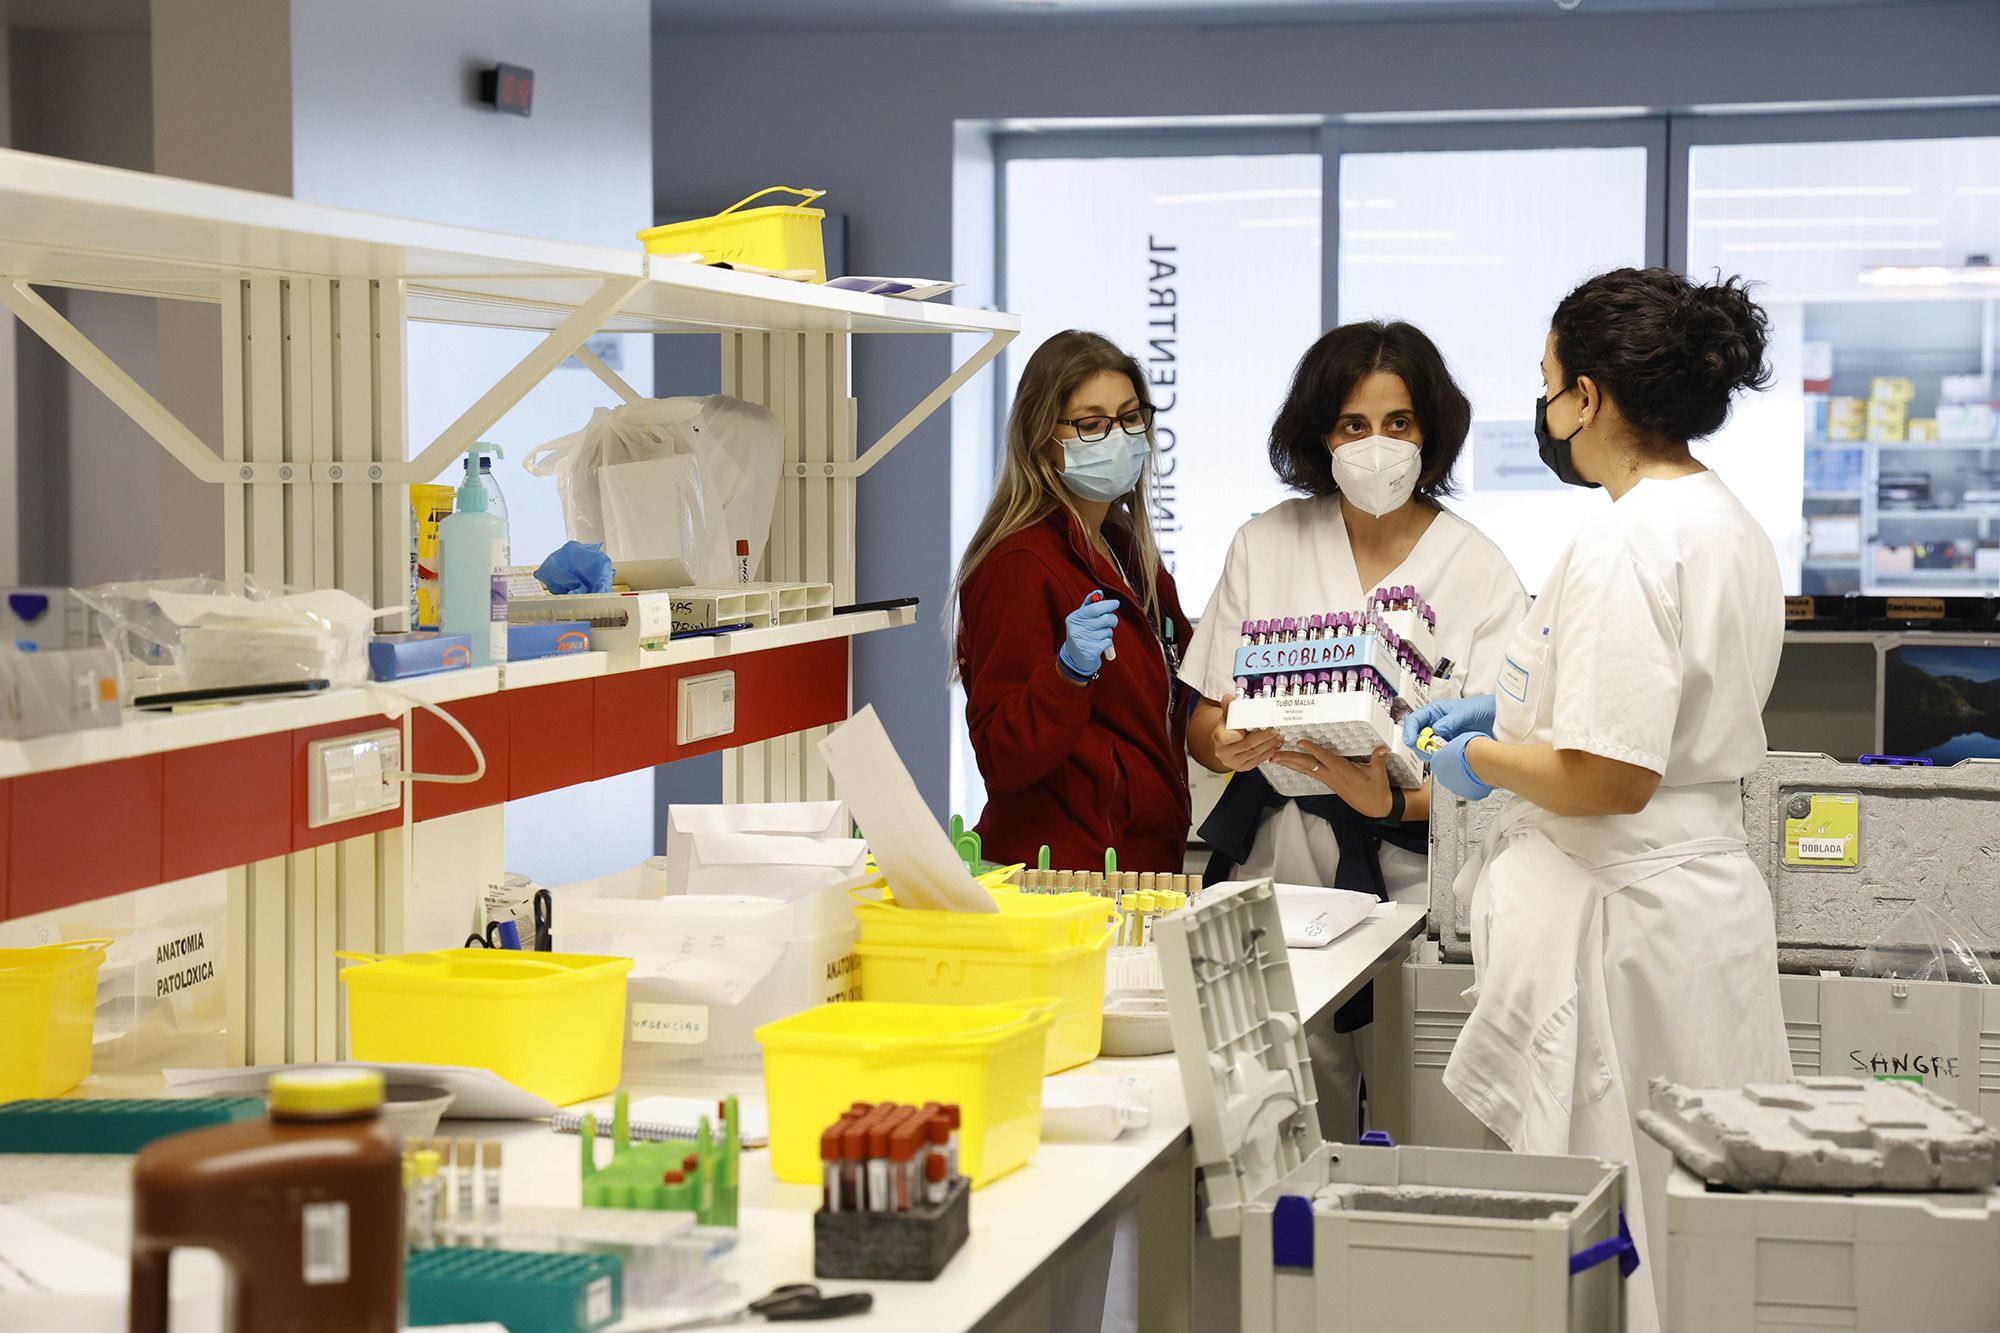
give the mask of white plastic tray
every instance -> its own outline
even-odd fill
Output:
[[[1425,774],[1421,761],[1402,744],[1400,727],[1370,692],[1346,693],[1239,698],[1230,705],[1225,721],[1233,729],[1275,728],[1289,745],[1303,738],[1347,757],[1366,758],[1378,747],[1389,747],[1389,777],[1402,789],[1421,785]],[[1259,769],[1281,795],[1296,797],[1328,794],[1327,786],[1316,779],[1272,762]]]

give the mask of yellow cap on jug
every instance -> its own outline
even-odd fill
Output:
[[[267,1088],[271,1112],[278,1115],[321,1116],[349,1115],[379,1108],[383,1099],[384,1081],[380,1072],[374,1069],[338,1067],[287,1071],[271,1074]]]

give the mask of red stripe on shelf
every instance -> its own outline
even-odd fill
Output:
[[[736,664],[736,732],[684,749],[683,754],[705,753],[768,739],[844,720],[847,715],[850,639],[832,639],[771,652],[747,655]]]
[[[499,803],[507,798],[510,763],[509,742],[509,704],[503,695],[488,695],[436,705],[468,729],[480,745],[486,760],[485,774],[476,784],[414,782],[416,820],[432,819]],[[412,771],[447,774],[470,773],[474,760],[462,737],[429,712],[420,710],[414,714],[416,763],[409,765]]]
[[[308,826],[309,777],[307,768],[310,742],[317,740],[357,735],[385,728],[400,730],[400,724],[385,717],[362,718],[290,732],[291,754],[291,851],[302,851],[330,843],[401,827],[402,818],[400,806],[371,816],[342,821],[315,829]]]
[[[780,736],[841,720],[846,716],[848,684],[848,641],[840,639],[754,653],[713,662],[623,673],[596,679],[595,776],[604,777]],[[686,746],[676,743],[680,680],[722,671],[735,672],[736,728],[731,733]]]
[[[595,701],[594,680],[578,680],[508,692],[509,770],[508,799],[517,799],[589,780],[595,775],[593,723]]]
[[[8,839],[9,916],[36,913],[161,882],[162,758],[154,755],[17,777],[10,784],[12,836]],[[219,803],[212,818],[229,817]]]
[[[291,851],[293,797],[292,738],[287,732],[168,752],[163,755],[163,822],[161,858],[163,879],[169,881],[283,855]],[[302,768],[296,780],[305,781]]]
[[[11,861],[11,836],[12,782],[0,782],[0,919],[5,919],[15,915],[9,901],[8,887],[10,882],[9,866]]]

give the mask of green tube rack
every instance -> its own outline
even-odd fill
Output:
[[[629,1132],[629,1095],[622,1090],[615,1095],[611,1162],[601,1167],[596,1164],[597,1117],[585,1115],[580,1126],[582,1203],[587,1207],[619,1208],[693,1212],[699,1225],[726,1227],[737,1226],[740,1145],[740,1120],[737,1100],[733,1095],[720,1102],[721,1136],[713,1134],[708,1117],[700,1118],[696,1138],[634,1143]],[[669,1172],[682,1173],[684,1180],[673,1184],[665,1180]],[[693,1172],[685,1170],[689,1157],[695,1159]]]
[[[41,1099],[0,1102],[0,1154],[133,1154],[155,1140],[194,1129],[263,1118],[266,1103],[259,1097],[215,1097],[178,1099]]]
[[[406,1258],[405,1277],[409,1327],[420,1327],[487,1322],[500,1322],[512,1333],[593,1333],[621,1321],[624,1314],[622,1261],[611,1255],[552,1253],[449,1247],[415,1251]]]

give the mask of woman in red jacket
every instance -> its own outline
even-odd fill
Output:
[[[1189,635],[1171,576],[1162,566],[1149,522],[1154,410],[1135,360],[1098,334],[1071,330],[1052,337],[1032,355],[1021,377],[1006,430],[1005,457],[990,505],[972,540],[957,575],[956,669],[965,686],[970,737],[990,798],[977,825],[988,860],[1032,863],[1044,843],[1056,869],[1101,869],[1106,848],[1116,849],[1120,869],[1180,873],[1189,829],[1184,720],[1193,695],[1177,685],[1178,651]]]

